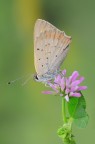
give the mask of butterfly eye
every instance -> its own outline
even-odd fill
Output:
[[[38,80],[37,74],[35,78]]]
[[[39,80],[37,75],[34,75],[34,78],[37,82]]]

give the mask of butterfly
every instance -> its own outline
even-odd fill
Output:
[[[34,77],[35,80],[39,82],[47,83],[47,81],[49,81],[55,78],[55,77],[60,71],[60,67],[66,57],[67,54],[69,49],[69,46],[71,42],[71,36],[67,36],[64,31],[61,31],[54,26],[48,22],[44,20],[38,18],[35,24],[34,31],[34,62],[36,73],[36,75]]]

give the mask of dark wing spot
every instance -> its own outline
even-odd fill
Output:
[[[37,50],[40,50],[38,47]]]
[[[48,58],[49,57],[45,58],[48,59]]]
[[[43,65],[42,66],[43,68]]]
[[[41,60],[40,57],[39,60]]]
[[[56,56],[57,58],[57,55]]]

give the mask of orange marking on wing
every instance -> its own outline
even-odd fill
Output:
[[[55,34],[54,32],[50,32],[46,31],[45,34],[46,32],[46,36],[49,40],[50,38],[54,39],[52,38],[60,40],[61,39],[65,37],[67,39],[71,41],[71,37],[69,36],[64,35],[64,33],[60,34],[61,33],[57,33]]]
[[[51,38],[60,39],[64,37],[64,34],[56,34],[53,32],[46,32],[46,36],[47,38]]]

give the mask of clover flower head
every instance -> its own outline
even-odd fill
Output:
[[[64,97],[68,103],[70,97],[81,97],[81,95],[80,91],[87,89],[87,86],[80,86],[80,84],[84,81],[84,77],[79,76],[79,75],[78,71],[74,71],[71,76],[67,77],[66,76],[66,70],[63,70],[61,73],[56,76],[53,82],[48,82],[48,85],[54,90],[52,91],[44,91],[41,93],[48,94],[59,94],[60,96],[64,96]]]

